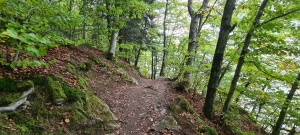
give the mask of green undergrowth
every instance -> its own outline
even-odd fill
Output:
[[[170,105],[171,112],[175,119],[186,129],[190,129],[195,132],[193,133],[199,135],[200,135],[203,133],[207,135],[217,135],[217,134],[213,129],[208,126],[207,126],[205,122],[199,118],[199,116],[196,111],[195,111],[187,100],[182,96],[178,96]]]
[[[28,96],[28,100],[30,104],[25,107],[20,107],[14,111],[10,112],[0,113],[0,135],[23,134],[48,134],[52,135],[59,134],[76,134],[82,132],[93,134],[99,131],[104,132],[108,132],[111,128],[106,127],[104,123],[91,120],[89,115],[94,115],[92,112],[96,109],[90,106],[96,106],[100,101],[103,102],[102,100],[98,99],[94,95],[90,90],[88,85],[86,81],[78,73],[77,79],[80,87],[72,87],[62,82],[60,78],[56,78],[53,76],[43,77],[45,76],[31,76],[27,78],[31,80],[35,86],[35,90],[32,94]],[[50,85],[56,89],[61,89],[67,100],[61,105],[55,105],[53,101],[53,94],[49,90]],[[1,91],[13,91],[16,95],[6,95],[6,98],[0,98],[0,104],[8,104],[12,98],[20,96],[20,93],[15,92],[18,87],[10,87]],[[5,82],[7,84],[0,86],[9,86],[16,81],[8,78],[3,78],[5,79],[0,79],[0,83]],[[96,98],[94,104],[87,104],[87,98],[91,101],[92,98]],[[85,89],[86,93],[83,92],[79,89]],[[73,69],[74,73],[77,72],[77,69]]]

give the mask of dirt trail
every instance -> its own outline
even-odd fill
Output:
[[[151,128],[153,124],[158,122],[165,118],[169,114],[168,105],[172,98],[172,94],[169,93],[172,89],[172,83],[163,79],[153,80],[141,78],[139,81],[139,85],[129,84],[131,85],[125,85],[110,91],[109,93],[99,95],[99,97],[105,101],[110,107],[112,111],[119,119],[121,126],[119,130],[115,132],[115,134],[128,135],[135,135],[154,134],[158,134],[153,131],[150,132],[150,128]]]

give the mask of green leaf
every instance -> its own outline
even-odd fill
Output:
[[[19,39],[18,34],[15,30],[9,29],[7,29],[7,33],[2,33],[5,34],[6,34],[11,37],[17,39]]]
[[[30,52],[28,53],[31,54],[34,56],[40,56],[40,52],[37,48],[30,46],[26,48],[26,51]]]

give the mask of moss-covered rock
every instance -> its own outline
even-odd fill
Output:
[[[216,133],[214,134],[209,134],[210,135],[217,135],[217,134],[214,130],[210,128],[212,130],[205,130],[209,128],[208,127],[204,121],[200,119],[198,114],[196,112],[192,107],[188,101],[182,96],[178,96],[170,105],[171,112],[174,117],[177,121],[179,124],[180,122],[184,129],[185,128],[189,128],[194,131],[194,135],[195,134],[201,135],[199,134],[204,133],[206,134],[211,133]],[[203,129],[204,128],[206,129]]]
[[[65,102],[67,98],[67,96],[65,94],[59,81],[53,81],[51,77],[47,77],[47,85],[49,93],[51,96],[52,101],[56,104],[59,105]]]
[[[0,98],[0,106],[7,106],[12,103],[15,102],[20,99],[20,98],[22,94],[23,93],[11,93],[5,92],[7,93],[1,93]]]
[[[168,116],[161,121],[153,126],[152,129],[156,131],[161,131],[167,129],[176,130],[176,131],[180,130],[178,128],[177,122],[173,116]]]
[[[25,80],[25,81],[18,82],[17,85],[18,90],[23,90],[21,91],[26,90],[27,90],[33,87],[34,86],[33,82],[29,80]]]

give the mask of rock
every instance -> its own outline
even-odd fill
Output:
[[[17,85],[18,90],[27,90],[33,87],[34,87],[34,86],[33,82],[29,80],[24,80],[26,81],[18,82]]]
[[[177,123],[177,122],[174,117],[170,115],[171,116],[168,116],[158,123],[154,125],[151,129],[155,130],[156,131],[160,131],[164,130],[168,128],[169,129],[178,131],[179,129]]]
[[[177,96],[173,102],[171,102],[170,107],[171,113],[178,122],[180,122],[180,126],[182,126],[182,128],[188,128],[192,129],[194,133],[192,134],[203,134],[201,133],[214,135],[217,133],[213,130],[206,130],[208,126],[209,128],[210,129],[211,129],[203,120],[199,118],[199,116],[197,113],[190,104],[187,99],[186,99],[182,96]]]
[[[54,81],[49,77],[47,77],[47,82],[49,94],[51,95],[51,98],[54,103],[54,104],[59,105],[60,105],[66,101],[67,97],[65,94],[59,81]]]
[[[138,81],[134,78],[132,77],[131,76],[132,83],[138,85],[139,85]]]
[[[120,68],[118,69],[117,70],[117,74],[121,76],[123,80],[126,80],[124,81],[132,83],[138,85],[139,85],[138,81],[133,77],[129,76],[125,70],[121,68]]]
[[[80,118],[77,120],[80,121],[78,124],[95,124],[100,123],[107,129],[105,130],[110,130],[119,129],[120,127],[120,125],[118,123],[118,119],[110,110],[109,106],[104,102],[92,93],[89,91],[86,95],[86,101],[81,100],[74,103],[73,107],[77,108],[76,114],[79,114]]]

